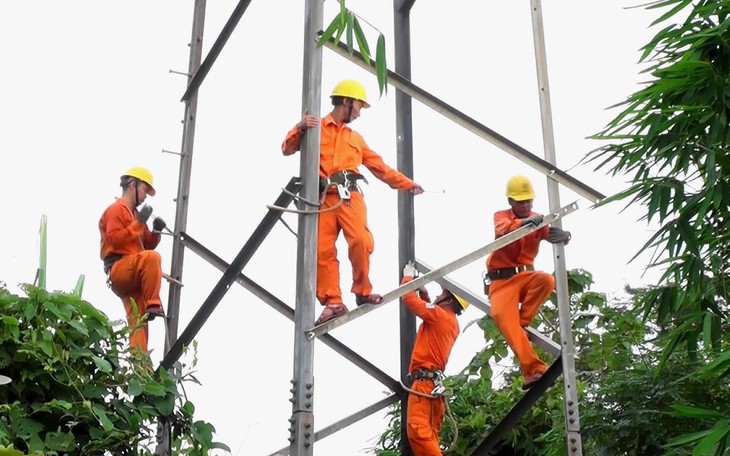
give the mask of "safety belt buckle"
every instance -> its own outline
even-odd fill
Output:
[[[438,396],[442,395],[445,391],[446,389],[441,383],[437,384],[431,392],[430,394],[434,396]]]
[[[337,188],[339,196],[341,200],[350,200],[351,195],[349,190],[345,186],[341,184],[337,184]]]
[[[484,271],[483,270],[482,275],[484,286],[484,293],[485,295],[489,295],[489,289],[491,282],[488,271]]]

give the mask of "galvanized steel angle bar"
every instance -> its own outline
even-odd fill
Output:
[[[544,216],[543,221],[539,226],[525,226],[513,231],[486,245],[456,260],[419,277],[383,295],[383,301],[379,304],[366,304],[356,308],[341,316],[324,323],[306,331],[307,338],[312,339],[376,309],[382,307],[389,302],[397,299],[409,292],[414,291],[426,284],[441,278],[450,273],[487,255],[492,252],[501,248],[575,211],[578,207],[576,201]]]

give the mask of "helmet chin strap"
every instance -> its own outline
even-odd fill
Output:
[[[349,106],[347,118],[346,117],[345,123],[350,123],[352,119],[351,119],[354,103],[354,99],[349,99],[351,100]]]
[[[139,181],[137,180],[134,181],[135,195],[135,209],[139,206],[138,189],[138,185]]]

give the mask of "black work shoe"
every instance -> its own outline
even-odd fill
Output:
[[[165,314],[163,309],[161,305],[149,305],[146,312],[148,321],[153,321],[156,317],[160,317],[165,318]]]

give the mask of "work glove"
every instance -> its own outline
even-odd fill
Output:
[[[151,206],[147,205],[143,205],[141,209],[140,208],[137,214],[138,221],[139,220],[142,224],[146,224],[149,218],[152,213],[153,209]]]
[[[417,277],[418,273],[415,267],[415,264],[411,261],[409,261],[405,266],[403,270],[403,274],[404,278],[406,276]]]
[[[153,231],[156,232],[160,232],[166,228],[166,224],[164,220],[160,217],[156,217],[153,221]]]
[[[571,237],[571,233],[560,228],[554,227],[550,227],[549,232],[548,238],[548,242],[553,243],[562,243],[566,244],[570,241]]]
[[[528,225],[539,226],[543,221],[543,216],[541,215],[534,215],[521,220],[521,227]]]

